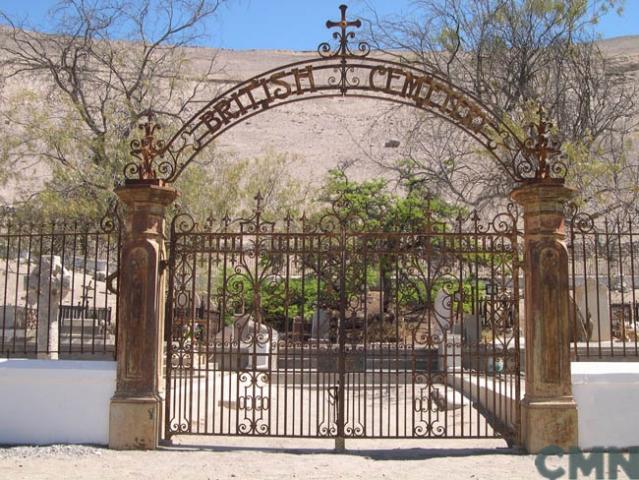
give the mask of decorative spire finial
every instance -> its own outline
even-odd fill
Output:
[[[340,57],[344,58],[349,57],[364,57],[368,55],[370,51],[370,46],[365,42],[360,42],[357,46],[358,54],[356,54],[350,49],[349,41],[355,38],[355,32],[346,30],[350,27],[360,28],[362,24],[360,19],[352,21],[347,20],[346,16],[347,6],[342,4],[339,8],[341,13],[341,19],[338,21],[327,20],[326,25],[327,29],[338,28],[341,30],[333,33],[333,38],[339,42],[339,46],[333,50],[330,44],[326,42],[321,43],[318,48],[318,52],[321,57],[327,58]]]
[[[561,153],[559,143],[553,135],[551,131],[554,127],[553,123],[548,120],[544,108],[540,105],[538,109],[538,123],[532,122],[529,126],[529,136],[525,142],[525,148],[528,155],[536,159],[536,164],[535,179],[545,179],[551,177],[551,169],[552,165],[549,161],[554,157]]]
[[[154,160],[161,152],[164,147],[164,142],[160,139],[155,137],[156,132],[162,128],[160,124],[156,123],[153,112],[149,112],[145,115],[147,120],[138,124],[138,129],[143,132],[142,138],[134,139],[130,142],[131,150],[131,155],[137,158],[140,162],[128,164],[125,168],[125,174],[137,175],[140,180],[150,180],[157,179],[157,174],[154,168]]]
[[[262,202],[264,198],[259,190],[254,198],[254,199],[256,203],[256,207],[255,209],[256,213],[258,213],[262,211]]]

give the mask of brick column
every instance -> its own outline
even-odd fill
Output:
[[[512,198],[524,208],[525,332],[525,395],[521,407],[521,441],[529,453],[536,453],[548,445],[556,445],[565,450],[572,446],[577,446],[577,411],[571,388],[569,329],[569,280],[568,255],[565,243],[564,222],[564,208],[568,200],[573,197],[574,191],[564,186],[562,181],[550,179],[542,179],[515,189],[511,194]]]
[[[166,207],[177,198],[177,190],[162,185],[158,180],[129,181],[125,186],[116,189],[116,194],[126,206],[125,236],[121,254],[121,271],[119,287],[120,305],[118,332],[117,385],[110,409],[109,446],[115,449],[153,449],[157,447],[161,429],[161,400],[159,394],[162,376],[164,291],[162,278],[161,263],[165,256],[164,245],[164,220]]]

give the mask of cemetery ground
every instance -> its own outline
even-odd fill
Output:
[[[542,479],[535,466],[535,457],[507,447],[504,441],[495,439],[479,440],[347,440],[347,453],[333,453],[333,440],[310,440],[267,438],[231,438],[188,437],[176,439],[173,446],[154,451],[119,451],[83,446],[16,447],[0,449],[0,479],[102,479],[140,479],[185,478],[194,479],[305,479],[437,479],[456,478],[479,479]],[[545,462],[550,470],[561,466],[567,470],[568,460],[552,457]],[[618,478],[627,478],[621,472]]]

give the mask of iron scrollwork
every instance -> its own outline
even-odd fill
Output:
[[[354,39],[356,34],[352,31],[347,31],[348,27],[360,28],[362,24],[360,19],[352,21],[347,20],[346,15],[347,5],[340,5],[341,19],[337,21],[328,20],[325,27],[329,29],[339,27],[340,31],[333,33],[333,38],[339,42],[338,47],[334,49],[328,42],[322,42],[318,47],[318,53],[323,58],[333,58],[337,57],[342,58],[351,57],[355,58],[360,57],[365,57],[369,54],[371,49],[367,42],[360,41],[357,46],[357,53],[354,52],[350,45],[350,41]]]
[[[516,389],[519,369],[518,333],[517,211],[512,207],[484,224],[476,213],[448,219],[428,202],[421,223],[391,231],[368,231],[366,220],[357,214],[362,209],[339,195],[322,212],[296,220],[289,213],[282,223],[268,220],[259,194],[252,214],[246,218],[211,220],[201,223],[182,211],[172,221],[169,278],[172,323],[169,368],[175,402],[169,407],[171,432],[332,437],[358,437],[381,436],[433,437],[459,434],[458,408],[465,408],[462,419],[475,414],[467,404],[446,395],[452,378],[467,369],[484,368],[476,362],[491,359],[490,378]],[[210,413],[188,407],[204,400],[204,377],[209,380]],[[397,430],[380,423],[396,405],[400,416]],[[312,333],[311,324],[321,321],[325,326]],[[469,338],[468,323],[475,325],[475,337]]]
[[[563,183],[568,170],[566,164],[561,158],[561,144],[553,133],[554,125],[548,118],[544,109],[540,104],[537,114],[537,121],[530,123],[528,127],[528,136],[524,141],[523,155],[519,156],[515,164],[515,173],[520,180],[546,181],[553,180]]]
[[[159,180],[174,182],[185,168],[213,140],[234,126],[261,112],[296,101],[347,96],[377,99],[424,110],[456,126],[482,145],[507,174],[516,182],[545,181],[550,179],[562,182],[567,169],[563,162],[554,158],[560,152],[551,135],[552,126],[541,112],[539,121],[531,125],[528,139],[521,139],[500,116],[474,95],[433,69],[421,68],[380,58],[371,58],[371,47],[364,41],[355,42],[355,29],[361,28],[361,20],[348,20],[346,16],[347,7],[342,4],[340,21],[329,20],[326,24],[328,29],[338,28],[332,35],[338,45],[333,46],[328,42],[321,43],[318,48],[319,58],[300,61],[271,70],[242,82],[210,101],[190,119],[166,142],[158,137],[161,129],[150,114],[147,121],[139,125],[142,137],[131,142],[131,153],[137,160],[126,165],[124,177],[140,181]]]
[[[355,32],[346,30],[350,27],[360,28],[362,23],[359,19],[352,21],[347,20],[346,15],[347,5],[340,5],[341,17],[340,21],[334,21],[328,20],[325,26],[329,29],[339,27],[340,31],[333,32],[333,38],[338,41],[338,47],[333,49],[328,42],[323,42],[319,45],[317,50],[320,56],[325,59],[339,59],[340,67],[333,70],[340,77],[332,76],[328,79],[328,85],[339,89],[340,93],[345,96],[348,91],[349,87],[356,87],[360,85],[360,78],[355,75],[355,67],[348,65],[348,59],[366,58],[370,52],[370,47],[368,43],[364,41],[360,41],[357,46],[357,53],[354,52],[350,45],[350,41],[355,38]]]

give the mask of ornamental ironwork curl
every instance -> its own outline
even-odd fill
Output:
[[[138,128],[142,133],[142,137],[134,139],[130,142],[132,156],[138,159],[138,161],[128,163],[124,168],[125,177],[130,179],[137,176],[139,180],[150,180],[158,178],[158,174],[165,176],[171,174],[170,165],[165,162],[160,162],[156,167],[155,162],[156,157],[160,156],[165,146],[165,142],[156,136],[157,132],[162,129],[161,125],[155,122],[155,115],[151,112],[146,115],[146,121],[138,123]]]
[[[444,419],[439,417],[446,414],[438,405],[439,393],[435,383],[446,385],[446,379],[438,374],[433,375],[419,374],[415,376],[415,386],[420,385],[415,397],[413,399],[413,410],[415,414],[415,422],[413,428],[413,434],[417,437],[440,437],[446,435],[446,425],[443,423]]]
[[[178,210],[178,211],[171,221],[171,233],[187,233],[193,231],[197,224],[195,220],[191,214],[187,212],[182,210]]]
[[[564,180],[568,170],[566,163],[562,160],[561,153],[561,143],[553,133],[554,125],[548,118],[545,109],[540,105],[537,112],[538,118],[536,122],[530,122],[528,128],[528,136],[524,141],[524,151],[525,155],[516,165],[516,171],[522,179],[534,180],[541,181],[551,179]]]
[[[259,191],[254,198],[255,204],[252,217],[239,220],[240,229],[240,233],[258,235],[273,232],[276,223],[269,221],[265,221],[262,216],[263,211],[262,204],[264,198]]]
[[[351,437],[364,437],[366,432],[365,427],[360,421],[353,419],[349,419],[344,428],[344,432],[346,436]]]
[[[517,235],[519,232],[518,228],[521,218],[521,214],[520,210],[516,204],[509,202],[506,206],[506,210],[498,213],[490,220],[483,224],[477,211],[473,210],[467,219],[460,220],[459,226],[459,231],[463,231],[463,225],[467,222],[471,224],[472,228],[481,233],[492,233],[501,234],[508,236]]]
[[[596,229],[595,226],[595,220],[593,216],[585,212],[579,211],[575,205],[571,204],[573,208],[572,214],[569,218],[570,228],[572,233],[587,234],[594,233]]]
[[[318,49],[321,58],[305,60],[275,68],[235,85],[209,102],[191,118],[166,142],[158,137],[161,128],[152,118],[138,126],[143,136],[131,142],[132,154],[137,160],[126,165],[125,176],[129,180],[174,182],[184,170],[205,147],[226,131],[260,113],[276,107],[307,100],[348,96],[355,98],[375,99],[425,110],[459,128],[482,145],[506,173],[516,182],[520,182],[552,178],[563,182],[567,169],[562,159],[554,159],[554,145],[550,140],[550,123],[543,121],[536,123],[527,140],[523,141],[507,124],[501,115],[493,111],[478,98],[438,72],[379,58],[369,58],[370,48],[365,42],[352,46],[355,34],[351,29],[360,27],[362,22],[346,20],[346,6],[341,6],[342,20],[327,22],[329,28],[340,28],[332,35],[339,42],[335,49],[326,41]]]
[[[350,57],[357,58],[365,57],[370,53],[371,49],[368,43],[364,41],[358,42],[355,52],[349,45],[356,35],[354,31],[349,31],[348,27],[360,28],[362,24],[360,19],[352,21],[347,20],[346,16],[347,6],[342,4],[339,7],[341,14],[341,19],[337,21],[328,20],[325,27],[329,29],[338,28],[341,30],[333,33],[333,37],[338,43],[336,48],[332,47],[329,42],[322,42],[318,47],[317,51],[322,58],[343,58]]]
[[[349,230],[353,232],[362,231],[365,227],[366,222],[363,216],[356,211],[353,201],[343,192],[338,196],[330,201],[330,211],[320,217],[316,224],[318,231],[325,233],[335,233],[342,231]]]
[[[117,231],[121,231],[122,223],[120,212],[120,205],[118,201],[114,201],[110,203],[110,204],[102,218],[100,219],[99,224],[101,232],[106,234],[110,234]]]

